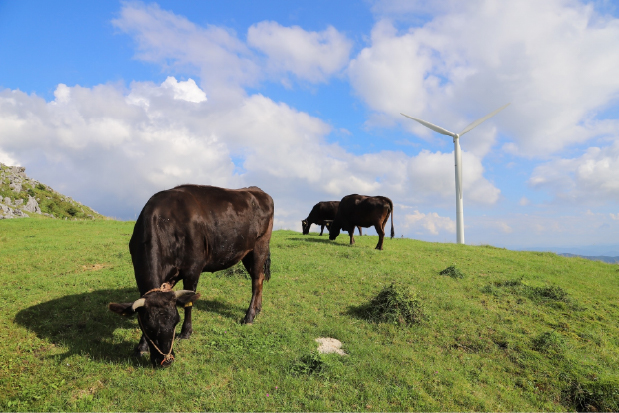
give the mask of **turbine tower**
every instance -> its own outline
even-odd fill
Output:
[[[459,138],[464,134],[468,132],[483,122],[492,117],[508,106],[511,103],[509,103],[482,118],[475,121],[470,124],[460,133],[454,133],[426,121],[406,115],[402,113],[400,114],[403,116],[414,120],[434,131],[453,138],[454,147],[455,169],[456,203],[456,215],[457,237],[457,244],[465,244],[464,235],[463,212],[462,185],[462,169],[461,150],[459,142]]]

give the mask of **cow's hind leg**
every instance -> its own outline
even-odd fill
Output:
[[[203,265],[196,265],[190,271],[180,275],[183,279],[183,289],[187,290],[196,291],[199,279]],[[193,331],[192,326],[192,301],[186,306],[184,308],[184,317],[181,332],[177,337],[179,339],[189,339]]]
[[[383,248],[383,242],[385,233],[384,230],[384,224],[380,225],[381,224],[376,224],[374,227],[379,236],[379,241],[375,249],[382,250]]]
[[[251,276],[252,282],[252,296],[249,307],[244,318],[243,323],[247,324],[251,324],[256,316],[260,313],[262,305],[262,296],[263,282],[265,278],[265,263],[269,257],[270,253],[268,243],[264,245],[258,245],[262,243],[256,243],[255,249],[244,257],[242,261]]]
[[[354,235],[354,231],[355,227],[353,225],[353,228],[350,232],[349,230],[350,241],[350,245],[351,245],[355,244]]]

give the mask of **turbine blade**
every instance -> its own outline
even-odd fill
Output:
[[[445,129],[426,121],[417,118],[411,117],[402,113],[401,114],[401,115],[414,120],[429,128],[434,131],[448,136],[455,137],[455,134]]]
[[[468,132],[483,122],[492,117],[501,111],[509,105],[511,104],[509,103],[491,113],[486,116],[475,121],[468,125],[459,135],[461,136],[466,133]]]

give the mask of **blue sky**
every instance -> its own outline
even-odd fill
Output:
[[[0,162],[25,166],[29,175],[107,215],[132,220],[153,193],[185,182],[230,187],[258,185],[275,197],[277,227],[297,230],[315,202],[338,199],[350,193],[388,196],[395,202],[395,224],[397,235],[438,242],[455,242],[455,201],[452,140],[399,115],[400,111],[456,131],[510,101],[512,105],[462,138],[465,233],[467,243],[516,248],[585,248],[607,253],[617,246],[619,186],[619,13],[615,2],[545,1],[388,1],[155,2],[0,1],[0,122]]]

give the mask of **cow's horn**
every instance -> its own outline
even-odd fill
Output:
[[[194,293],[195,295],[195,291],[189,290],[179,290],[175,291],[175,297],[178,298],[183,295],[189,293]]]
[[[144,306],[145,302],[145,298],[140,298],[133,303],[132,308],[134,312],[137,308]]]

